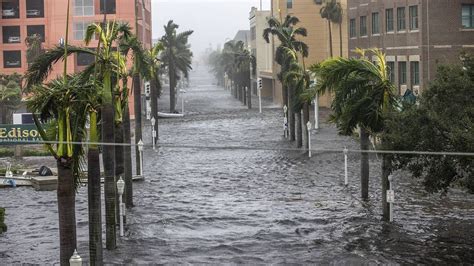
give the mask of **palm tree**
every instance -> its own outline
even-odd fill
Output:
[[[176,33],[179,26],[171,20],[164,26],[165,34],[161,39],[161,42],[165,48],[162,54],[162,61],[168,70],[170,86],[170,112],[175,114],[176,100],[176,91],[177,81],[181,78],[180,73],[187,79],[189,72],[192,68],[191,66],[193,53],[192,55],[188,41],[189,36],[194,32],[192,30]]]
[[[295,132],[295,114],[292,107],[293,102],[292,95],[294,94],[289,86],[284,81],[284,76],[293,60],[298,60],[298,53],[301,53],[302,57],[303,58],[307,57],[309,52],[308,46],[303,42],[297,39],[299,37],[307,37],[307,30],[301,27],[295,28],[295,26],[299,23],[299,19],[295,16],[287,15],[282,23],[277,18],[270,17],[267,22],[269,26],[268,28],[264,29],[263,36],[268,44],[270,41],[270,34],[276,36],[280,42],[280,43],[275,52],[275,61],[282,67],[278,77],[283,87],[283,101],[288,107],[288,114],[290,129],[290,140],[294,141],[296,139]]]
[[[324,5],[320,10],[320,14],[322,18],[327,20],[328,24],[329,39],[330,57],[333,57],[333,47],[332,30],[331,23],[339,24],[340,55],[342,58],[342,18],[343,10],[341,4],[336,0],[326,0]],[[317,1],[318,0],[314,0],[316,4]]]
[[[0,86],[0,123],[7,124],[12,122],[11,120],[12,112],[17,109],[21,102],[21,89],[19,83],[15,80],[15,76],[11,75],[9,76],[5,76],[1,77]]]
[[[31,64],[37,57],[43,53],[42,44],[42,38],[41,36],[37,34],[33,34],[33,35],[28,36],[25,40],[27,47],[27,51],[26,56],[28,64]]]
[[[158,98],[161,93],[161,85],[160,76],[161,62],[159,59],[160,54],[164,48],[161,42],[156,44],[149,50],[147,55],[149,58],[150,63],[149,68],[150,84],[151,112],[151,116],[156,121],[154,130],[158,135]],[[156,137],[155,142],[157,141],[158,137]]]
[[[364,151],[369,149],[369,136],[382,132],[384,128],[384,120],[387,112],[391,110],[395,104],[395,88],[389,79],[389,70],[386,63],[384,54],[380,51],[375,49],[367,50],[376,56],[378,62],[374,63],[365,57],[366,50],[357,50],[362,59],[331,58],[318,65],[312,66],[312,70],[318,77],[319,84],[310,97],[317,93],[322,95],[327,91],[334,92],[335,96],[332,106],[333,113],[330,120],[336,124],[341,134],[352,135],[356,128],[360,128],[360,149]],[[361,195],[363,200],[368,200],[369,169],[368,152],[361,152]],[[388,177],[384,177],[383,184],[383,202],[386,200],[385,194],[388,181]]]

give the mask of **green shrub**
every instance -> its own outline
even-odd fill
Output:
[[[5,223],[4,224],[5,216],[5,210],[4,208],[0,208],[0,234],[7,231],[7,227]]]

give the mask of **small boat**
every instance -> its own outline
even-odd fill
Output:
[[[158,112],[158,117],[165,118],[179,118],[184,117],[184,114],[180,114],[176,113],[177,114],[171,113],[166,113]]]
[[[0,177],[0,187],[15,187],[28,186],[32,186],[31,177],[20,176],[14,177],[2,177],[4,176]]]

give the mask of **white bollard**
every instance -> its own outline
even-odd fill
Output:
[[[344,153],[345,173],[344,178],[345,176],[345,186],[349,185],[348,184],[348,149],[346,148],[345,147],[343,151]]]
[[[284,115],[284,134],[285,138],[288,138],[288,120],[287,113],[288,109],[286,105],[283,107]]]
[[[156,132],[155,127],[156,121],[155,117],[153,117],[151,118],[152,132],[152,140],[153,150],[155,150],[155,144],[156,136]]]
[[[392,187],[393,177],[392,175],[389,175],[388,179],[389,181],[389,189],[387,192],[387,201],[389,204],[389,221],[392,222],[393,222],[393,210],[394,196],[395,198],[394,192]]]
[[[261,88],[258,88],[259,105],[259,113],[262,113],[262,105],[261,92]]]
[[[123,180],[121,176],[120,175],[120,179],[117,182],[117,189],[119,196],[119,205],[120,223],[120,236],[123,237],[124,235],[124,211],[122,199],[124,191],[125,186],[125,182]]]
[[[312,152],[311,148],[312,150],[311,143],[311,129],[312,125],[310,121],[308,121],[306,127],[307,125],[308,137],[308,155],[310,159],[312,156]]]
[[[78,255],[77,250],[75,250],[69,261],[70,265],[71,266],[82,266],[82,258]]]
[[[140,176],[143,177],[143,154],[144,144],[142,140],[140,140],[138,144],[139,152],[140,159],[139,157],[140,165]]]

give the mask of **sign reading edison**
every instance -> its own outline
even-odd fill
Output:
[[[6,145],[7,144],[19,144],[23,142],[28,142],[41,141],[41,138],[37,129],[34,124],[24,124],[22,125],[0,125],[0,145],[2,144]]]

